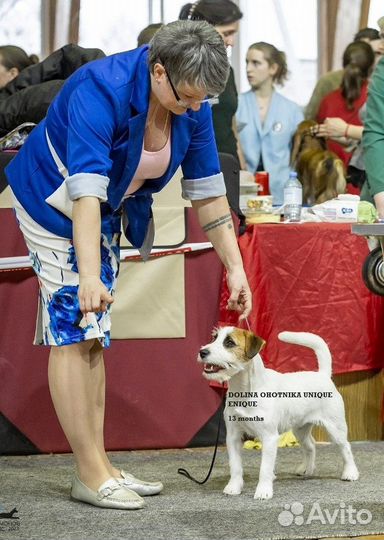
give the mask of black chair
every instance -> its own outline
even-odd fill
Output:
[[[239,234],[243,233],[245,229],[245,217],[240,208],[240,168],[238,160],[231,154],[225,153],[219,153],[219,157],[221,168],[223,174],[227,192],[227,197],[230,208],[236,215],[239,219]]]

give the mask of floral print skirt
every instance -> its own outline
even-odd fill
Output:
[[[39,284],[39,299],[34,344],[60,346],[67,345],[97,338],[104,347],[110,346],[110,336],[111,320],[110,316],[111,306],[104,312],[83,314],[80,309],[78,295],[79,276],[75,251],[72,240],[59,237],[45,229],[33,220],[18,201],[14,197],[14,204],[16,216],[28,248],[33,268],[37,276]],[[101,234],[101,280],[113,296],[114,294],[119,267],[119,243],[120,233]]]

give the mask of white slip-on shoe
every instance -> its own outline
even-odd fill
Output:
[[[135,492],[141,496],[147,496],[159,494],[163,490],[163,485],[160,481],[152,482],[144,481],[128,473],[123,470],[120,471],[121,477],[116,479],[118,483],[126,488]]]
[[[145,502],[137,493],[124,487],[113,478],[112,477],[102,484],[96,492],[90,489],[75,475],[72,482],[71,494],[71,498],[77,501],[85,502],[100,507],[127,510],[133,510],[141,508],[144,506]]]

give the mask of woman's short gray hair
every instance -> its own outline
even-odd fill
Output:
[[[149,58],[149,65],[151,73],[156,62],[163,64],[173,84],[177,85],[181,83],[203,90],[207,94],[218,95],[224,90],[229,73],[229,64],[225,46],[222,38],[213,26],[204,21],[184,21],[179,20],[165,25],[157,31],[150,43]]]

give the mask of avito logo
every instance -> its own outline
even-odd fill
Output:
[[[351,208],[342,207],[341,212],[344,214],[349,214],[353,212],[353,209]]]
[[[372,521],[372,513],[366,509],[357,510],[351,505],[346,506],[345,502],[341,502],[338,507],[331,510],[328,508],[321,508],[320,504],[316,501],[312,506],[306,518],[304,515],[304,507],[302,503],[298,502],[284,505],[284,510],[278,516],[278,521],[280,525],[287,527],[293,524],[298,526],[310,524],[314,522],[318,522],[324,525],[328,524],[332,525],[336,523],[345,524],[345,523],[366,525]]]

